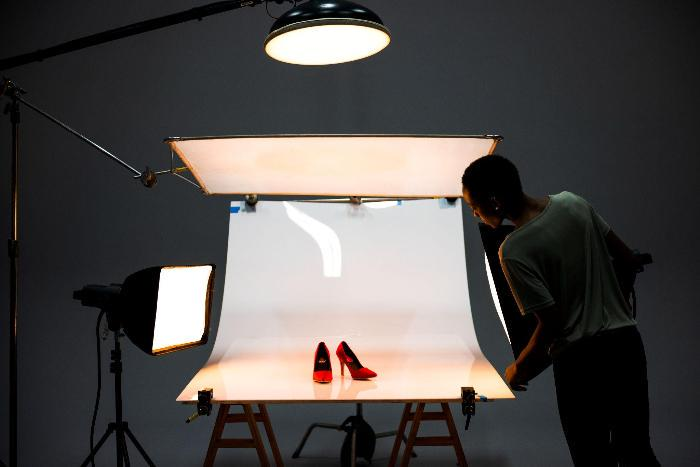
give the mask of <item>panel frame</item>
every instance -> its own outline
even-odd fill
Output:
[[[457,138],[472,139],[491,139],[492,143],[486,155],[492,155],[503,138],[499,135],[425,134],[328,134],[315,134],[274,134],[205,136],[193,137],[168,137],[163,140],[169,147],[172,152],[178,156],[195,179],[204,194],[209,196],[218,195],[236,195],[241,196],[254,195],[290,196],[346,197],[351,196],[359,196],[366,198],[414,199],[427,198],[450,198],[462,195],[454,193],[423,193],[419,195],[407,195],[403,193],[336,193],[298,190],[285,192],[260,190],[254,193],[243,191],[212,192],[193,163],[178,144],[179,142],[233,139],[243,139],[266,138],[272,139],[283,138],[434,138],[453,139]]]

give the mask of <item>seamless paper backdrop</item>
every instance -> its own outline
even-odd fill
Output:
[[[213,387],[216,401],[240,401],[461,400],[461,387],[470,386],[488,398],[513,398],[512,393],[480,351],[473,325],[466,273],[461,200],[451,204],[444,200],[366,203],[259,202],[253,209],[242,203],[232,203],[224,296],[216,343],[205,367],[197,374],[177,400],[196,401],[198,389]],[[341,378],[338,361],[333,352],[342,339],[348,343],[362,363],[379,374],[370,381],[353,381],[348,373]],[[314,352],[319,341],[325,341],[330,349],[335,379],[329,386],[312,382]]]

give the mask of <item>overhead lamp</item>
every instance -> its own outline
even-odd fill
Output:
[[[343,0],[311,0],[293,8],[278,18],[272,26],[264,44],[265,50],[270,57],[283,62],[302,65],[324,65],[348,62],[368,57],[382,51],[390,42],[390,33],[377,14],[367,8],[352,2]]]
[[[128,276],[122,285],[87,285],[81,290],[74,292],[74,298],[81,301],[84,306],[96,307],[106,311],[110,329],[123,329],[127,337],[141,350],[151,355],[160,355],[191,347],[205,344],[208,339],[212,289],[215,266],[210,264],[198,266],[158,266],[145,269]]]
[[[311,0],[297,5],[297,0],[229,0],[216,2],[108,30],[16,56],[0,59],[0,71],[127,37],[194,20],[200,21],[206,17],[245,7],[252,7],[272,1],[277,3],[294,2],[295,6],[277,19],[265,41],[265,50],[269,56],[282,62],[306,65],[324,65],[348,62],[370,56],[384,49],[390,43],[390,34],[377,14],[367,8],[352,2],[343,0]]]

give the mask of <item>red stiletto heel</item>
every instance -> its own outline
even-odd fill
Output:
[[[321,383],[328,383],[332,381],[332,370],[329,351],[324,342],[320,342],[317,347],[315,354],[314,360],[313,381]]]
[[[342,341],[339,345],[336,351],[336,354],[339,359],[341,368],[341,376],[344,376],[344,368],[346,365],[353,379],[368,379],[377,376],[377,373],[363,366],[362,365],[357,357],[349,347],[345,341]]]

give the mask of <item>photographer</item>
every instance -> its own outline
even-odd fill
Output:
[[[635,258],[631,251],[584,199],[569,192],[538,198],[524,194],[516,167],[505,158],[493,154],[476,160],[466,169],[462,178],[464,201],[481,221],[494,228],[507,219],[516,227],[502,244],[499,253],[502,268],[521,312],[537,316],[537,326],[525,348],[505,372],[506,382],[515,390],[524,390],[528,382],[553,363],[559,414],[572,458],[576,466],[654,466],[659,465],[650,444],[646,361],[643,345],[630,309],[619,287],[611,261],[611,256],[633,267]],[[605,388],[605,397],[592,397],[590,387]]]

